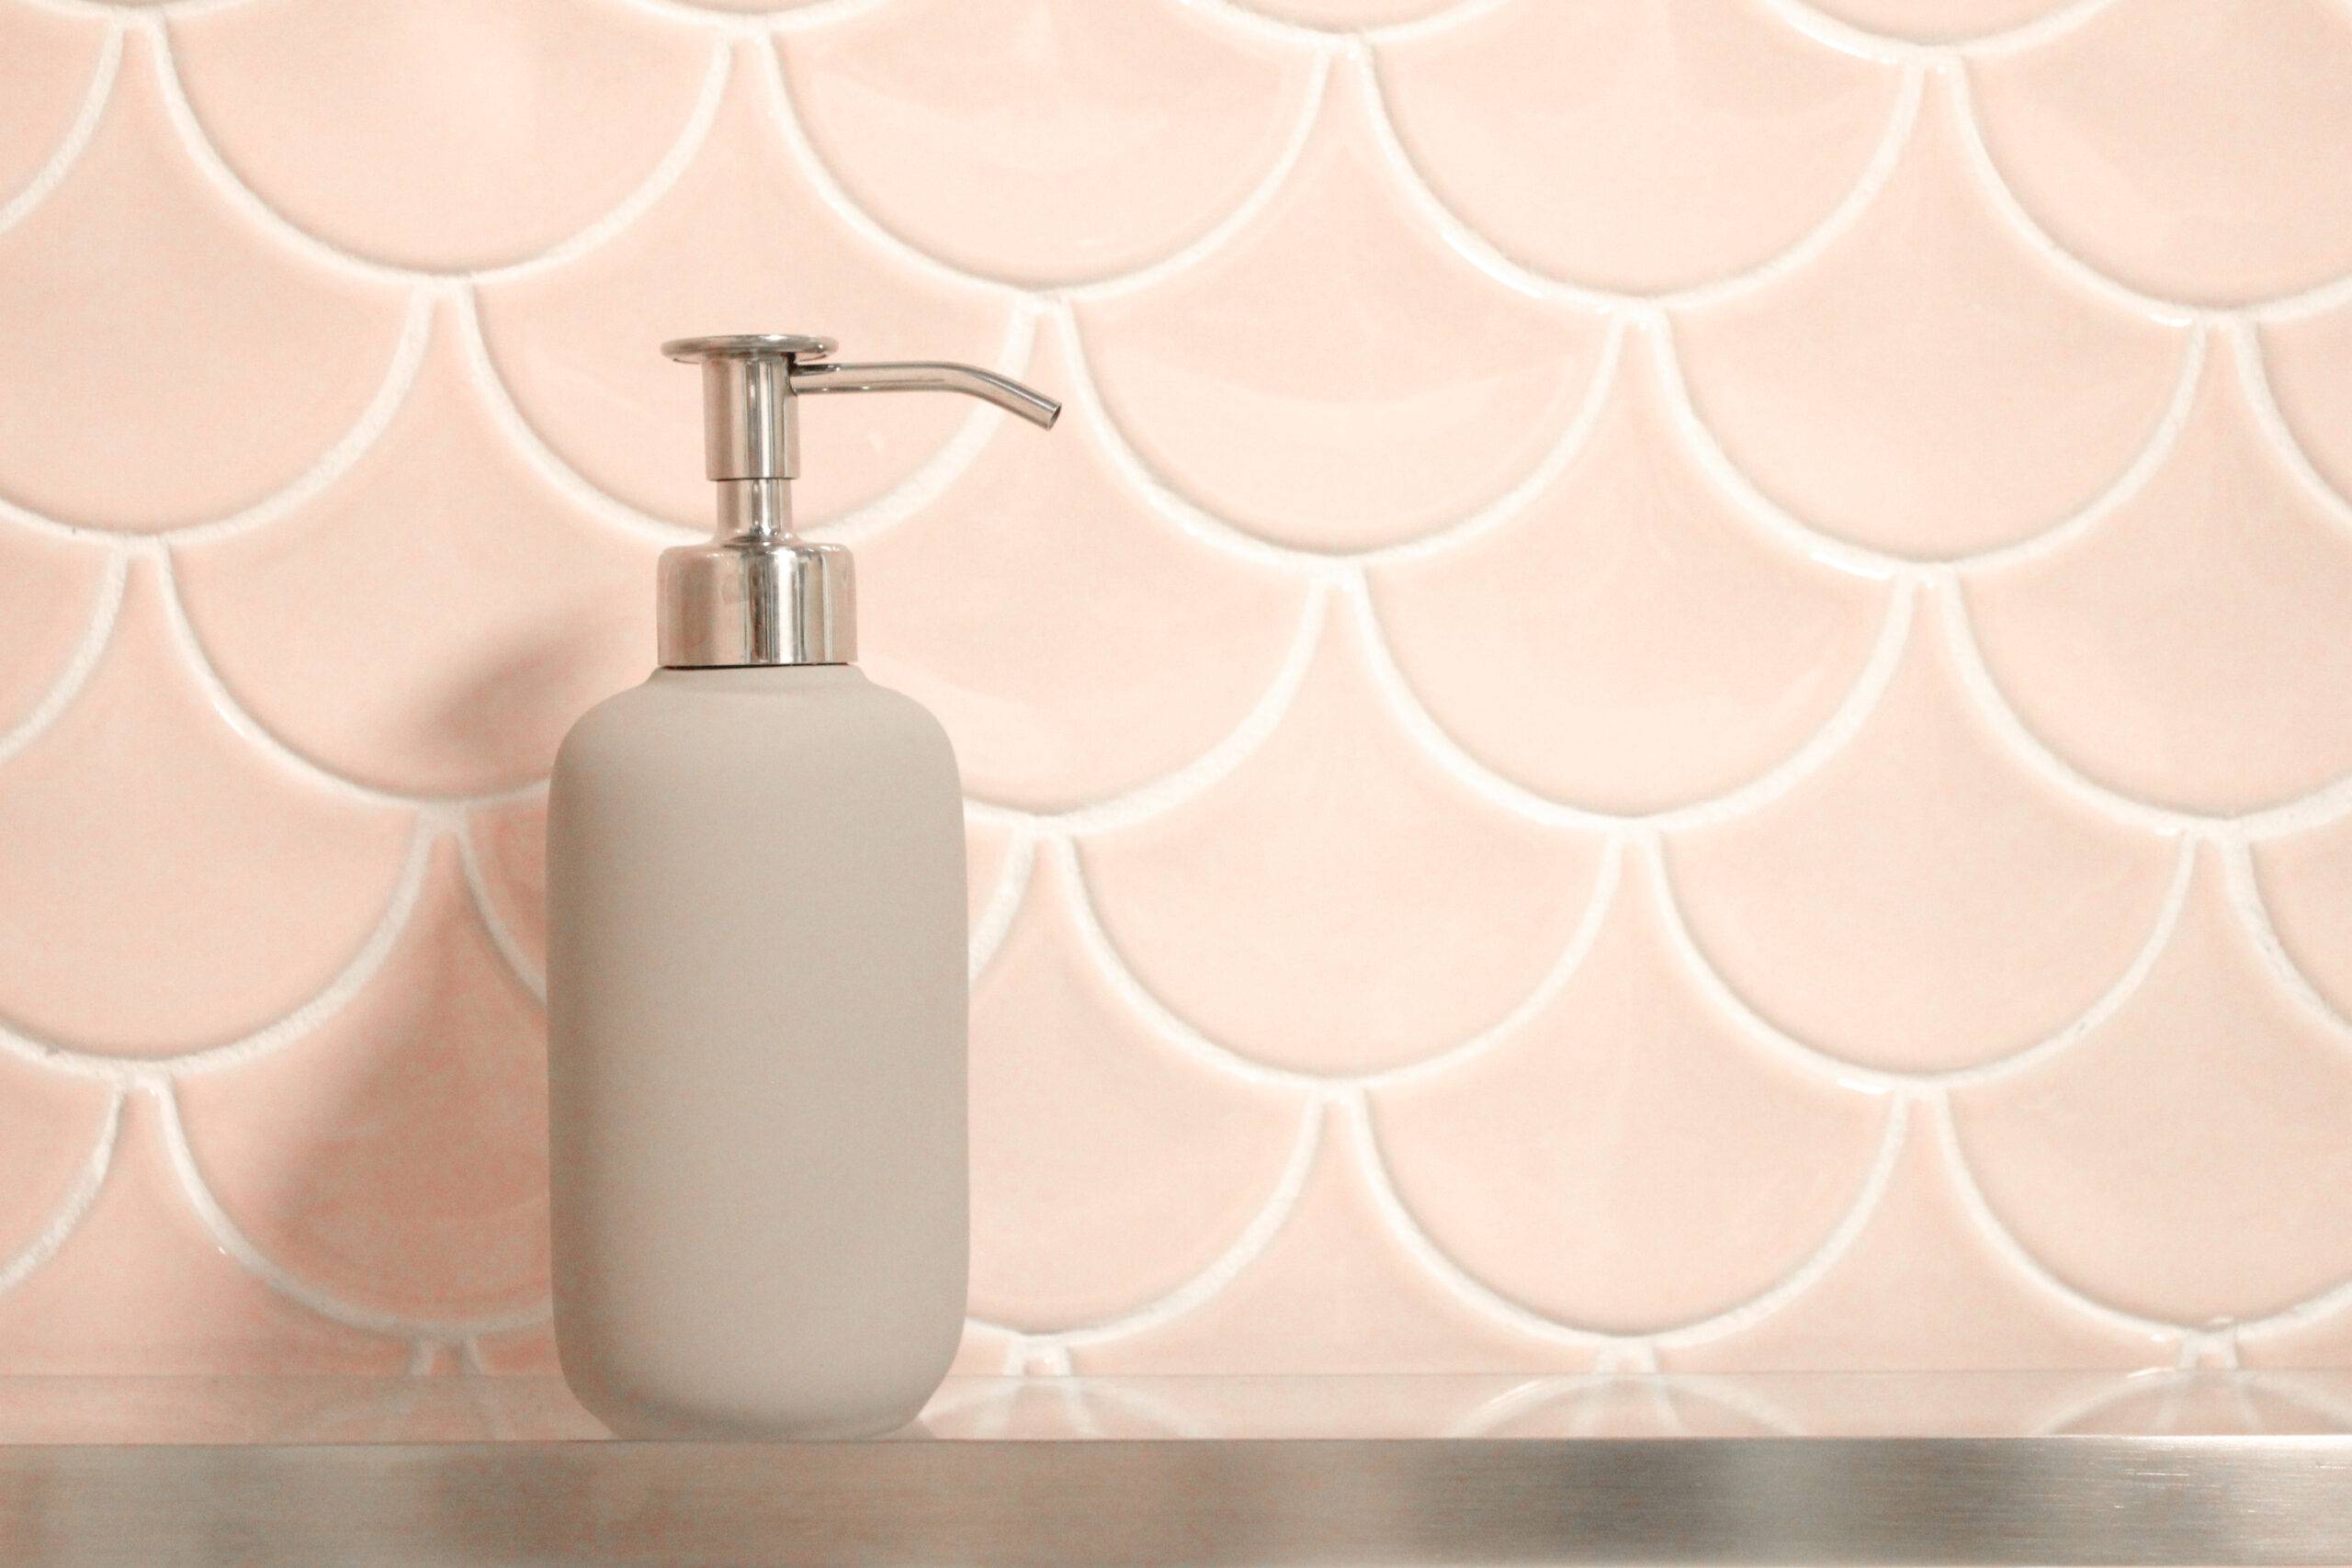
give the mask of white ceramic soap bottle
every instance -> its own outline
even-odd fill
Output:
[[[876,1435],[910,1420],[946,1371],[964,1322],[967,1262],[966,890],[959,777],[946,735],[927,711],[855,668],[852,565],[846,549],[795,536],[788,489],[797,468],[796,404],[808,394],[910,389],[964,391],[1048,426],[1057,405],[991,373],[950,364],[833,365],[824,339],[754,334],[671,342],[664,353],[703,366],[708,475],[718,485],[718,537],[661,558],[660,670],[583,716],[561,746],[551,782],[548,830],[550,1137],[555,1328],[563,1372],[582,1403],[622,1437]]]

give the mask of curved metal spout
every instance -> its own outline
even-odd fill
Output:
[[[840,365],[795,361],[790,375],[790,388],[795,394],[903,390],[954,391],[974,396],[1046,429],[1053,426],[1060,412],[1060,404],[1013,380],[978,367],[953,363],[916,362]]]
[[[708,543],[673,547],[662,556],[658,624],[662,664],[670,668],[754,667],[850,662],[854,657],[854,597],[850,553],[839,544],[812,542],[793,535],[789,481],[799,474],[797,406],[800,395],[872,391],[954,391],[978,398],[1044,428],[1054,425],[1061,405],[1014,380],[972,366],[937,362],[837,365],[830,362],[833,339],[794,334],[753,333],[677,339],[662,344],[664,355],[702,367],[707,477],[718,484],[718,536]]]

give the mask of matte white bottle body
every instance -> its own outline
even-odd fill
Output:
[[[944,1374],[961,1336],[967,1269],[966,896],[960,788],[946,735],[925,710],[844,664],[664,671],[589,712],[563,742],[551,782],[549,825],[550,1140],[555,1325],[563,1373],[582,1402],[622,1437],[736,1432],[802,1437],[874,1435],[910,1420]]]

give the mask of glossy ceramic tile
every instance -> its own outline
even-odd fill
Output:
[[[707,527],[711,510],[693,374],[654,352],[661,341],[754,321],[808,321],[873,359],[952,358],[1016,370],[1021,361],[1017,303],[1006,290],[944,271],[867,224],[845,224],[829,197],[829,175],[791,120],[775,56],[763,42],[711,43],[716,96],[679,167],[633,220],[583,248],[560,247],[480,285],[478,311],[488,356],[512,412],[507,438],[594,506],[624,521]],[[803,523],[854,512],[899,516],[971,457],[987,411],[955,399],[910,398],[846,404],[818,399],[801,418],[806,451],[821,455],[795,490]]]
[[[2212,354],[2184,427],[2146,483],[2093,528],[2052,544],[2032,559],[1984,570],[1967,588],[1985,667],[2023,725],[2070,768],[2132,798],[2221,815],[2286,805],[2325,788],[2352,770],[2352,641],[2342,635],[2352,592],[2352,505],[2307,479],[2265,432],[2250,339]]]
[[[396,931],[416,854],[413,813],[294,762],[228,705],[192,653],[169,577],[157,558],[130,563],[99,656],[53,716],[0,765],[0,1016],[43,1044],[110,1053],[164,1055],[300,1032],[288,1018],[348,987],[387,932]]]
[[[2278,984],[2234,903],[2232,883],[2245,874],[2212,850],[2201,853],[2185,910],[2143,987],[2123,1008],[2088,1031],[2079,1049],[1963,1090],[1955,1107],[1963,1151],[1979,1167],[1986,1201],[2028,1249],[2084,1292],[2155,1321],[2240,1325],[2239,1334],[2266,1333],[2334,1298],[2352,1268],[2352,1155],[2340,1134],[2352,1107],[2352,1060],[2339,1020]]]
[[[1227,774],[1188,799],[1154,803],[1150,817],[1087,837],[1080,854],[1105,959],[1159,1007],[1239,1057],[1312,1074],[1382,1069],[1437,1055],[1488,1029],[1542,985],[1575,941],[1600,883],[1600,861],[1589,839],[1555,834],[1496,809],[1418,751],[1374,690],[1362,617],[1342,613],[1316,650],[1279,728]]]
[[[186,140],[162,36],[138,28],[113,46],[121,60],[85,143],[0,233],[0,321],[9,342],[9,373],[0,379],[0,491],[15,521],[38,525],[152,530],[239,517],[303,483],[324,453],[370,416],[401,339],[404,295],[381,277],[334,265],[282,237],[223,191]]]
[[[266,0],[176,20],[174,44],[188,103],[206,137],[238,179],[293,227],[341,249],[396,265],[442,270],[489,265],[533,255],[604,219],[648,181],[695,118],[710,53],[695,37],[627,7],[543,0],[488,8],[457,0]]]
[[[2333,5],[2211,6],[2198,0],[2123,0],[2041,48],[2007,52],[1973,69],[1986,145],[2024,208],[2055,242],[2121,284],[2164,297],[2232,304],[2292,294],[2335,283],[2352,264],[2352,164],[2338,154],[2352,129],[2352,18]]]
[[[1500,1294],[1559,1319],[1630,1336],[1681,1329],[1755,1303],[1823,1249],[1866,1190],[1890,1115],[1886,1098],[1829,1084],[1746,1035],[1692,987],[1663,930],[1658,880],[1640,869],[1624,878],[1575,972],[1538,1014],[1471,1059],[1374,1090],[1378,1137],[1400,1199],[1439,1246]]]
[[[12,106],[5,126],[0,124],[0,202],[14,203],[27,199],[32,187],[56,163],[59,151],[90,107],[98,101],[119,54],[109,47],[111,32],[90,17],[21,6],[0,15],[0,96]]]
[[[1090,962],[1076,910],[1077,882],[1065,863],[1038,869],[1010,934],[976,987],[972,1013],[973,1313],[1023,1332],[1120,1320],[1215,1269],[1283,1185],[1300,1137],[1300,1098],[1207,1072],[1150,1030]]]
[[[1669,858],[1675,896],[1694,947],[1732,994],[1776,1029],[1835,1058],[1893,1071],[1949,1071],[1998,1060],[2064,1034],[2105,999],[2162,933],[2181,875],[2181,855],[2167,839],[2128,828],[2042,784],[2017,761],[1970,704],[1950,649],[1952,609],[1933,601],[1917,609],[1898,661],[1860,731],[1804,784],[1753,811],[1675,836]]]
[[[192,1205],[180,1166],[182,1128],[164,1090],[131,1092],[102,1152],[106,1179],[79,1209],[70,1234],[0,1301],[0,1356],[14,1371],[44,1373],[392,1372],[401,1369],[409,1353],[401,1337],[370,1332],[353,1320],[365,1315],[338,1303],[328,1313],[224,1243],[222,1231]]]
[[[507,1312],[532,1317],[548,1266],[544,1021],[536,1000],[491,942],[471,905],[455,841],[437,843],[403,937],[354,1001],[292,1046],[186,1078],[180,1092],[193,1161],[236,1230],[274,1264],[347,1299],[388,1312],[446,1319]]]
[[[1912,122],[1879,190],[1830,241],[1777,278],[1676,312],[1678,348],[1702,438],[1797,525],[1901,558],[1955,557],[2018,542],[2081,514],[2114,485],[2159,430],[2182,377],[2188,333],[2107,299],[2051,265],[2004,219],[1973,150],[1973,127],[1950,69],[1928,72]]]
[[[1322,111],[1274,200],[1214,253],[1145,288],[1128,287],[1079,307],[1092,372],[1114,423],[1146,468],[1190,502],[1261,536],[1304,548],[1343,551],[1395,542],[1473,513],[1509,491],[1561,436],[1593,374],[1599,324],[1566,309],[1501,289],[1402,207],[1377,127],[1380,106],[1367,73],[1344,62],[1334,68]]]
[[[255,722],[303,758],[373,789],[424,795],[465,795],[522,787],[545,775],[564,730],[583,707],[640,677],[652,616],[644,589],[659,551],[652,541],[582,513],[501,440],[458,344],[463,330],[446,310],[429,323],[413,383],[390,424],[361,458],[322,491],[270,525],[191,542],[174,552],[189,626],[222,682]]]
[[[1600,288],[1657,294],[1745,273],[1788,250],[1838,209],[1887,138],[1905,93],[1901,71],[1814,44],[1756,6],[1709,0],[1592,0],[1577,5],[1506,5],[1448,28],[1409,35],[1377,51],[1397,139],[1441,203],[1528,267]]]
[[[1135,792],[1179,771],[1237,730],[1281,679],[1310,597],[1296,580],[1229,555],[1203,550],[1122,483],[1101,418],[1081,406],[1063,417],[1049,442],[993,441],[936,499],[857,552],[861,637],[870,674],[931,706],[949,729],[970,795],[1029,810],[1067,810]],[[1070,333],[1057,327],[1044,333],[1023,374],[1040,385],[1068,387],[1072,374]]]
[[[1547,798],[1607,813],[1653,813],[1714,797],[1761,778],[1802,750],[1864,686],[1876,650],[1898,632],[1903,600],[1883,582],[1827,569],[1783,547],[1713,485],[1673,438],[1657,334],[1636,332],[1623,345],[1606,397],[1562,471],[1522,510],[1493,527],[1456,533],[1412,558],[1372,571],[1374,607],[1399,673],[1434,724],[1479,765]]]
[[[2352,1365],[2352,15],[2336,0],[836,0],[794,7],[663,0],[169,0],[147,8],[0,0],[0,1371],[419,1372],[408,1414],[310,1393],[287,1417],[328,1440],[550,1420],[545,1403],[444,1398],[451,1372],[549,1373],[544,1245],[545,766],[571,716],[649,664],[651,557],[706,521],[694,378],[653,352],[662,337],[746,327],[832,333],[858,357],[959,357],[1033,378],[1070,409],[1050,439],[947,400],[820,400],[806,419],[802,522],[858,549],[867,667],[939,712],[962,754],[971,871],[975,1247],[967,1373],[1454,1372],[1413,1394],[1334,1382],[1315,1431],[2147,1430],[2315,1419],[2276,1369]],[[952,1388],[940,1431],[1156,1436],[1296,1424],[1264,1381],[1165,1385],[1123,1376]],[[1989,1374],[1907,1396],[1893,1375],[2047,1368],[2027,1393]]]
[[[1094,0],[921,0],[780,39],[795,101],[815,147],[845,190],[876,222],[943,261],[981,274],[1044,285],[1116,276],[1197,244],[1282,169],[1318,76],[1313,59],[1178,6],[1102,5]]]

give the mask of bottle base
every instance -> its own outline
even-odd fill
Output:
[[[567,1366],[564,1379],[577,1401],[617,1438],[632,1440],[856,1440],[888,1437],[913,1424],[929,1399],[930,1388],[918,1397],[867,1407],[805,1408],[764,1411],[739,1406],[718,1408],[685,1400],[651,1397],[638,1392],[622,1392],[594,1376],[577,1375]]]

